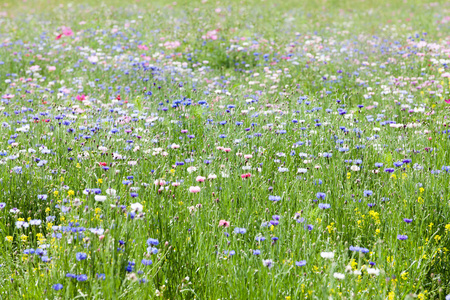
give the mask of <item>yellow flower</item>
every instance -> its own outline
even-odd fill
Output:
[[[403,272],[401,273],[401,277],[403,280],[407,280],[409,273],[407,272]]]
[[[394,300],[395,298],[395,293],[396,292],[393,291],[389,292],[388,296],[388,300]]]
[[[425,293],[421,293],[417,295],[417,299],[421,300],[425,300],[426,298]]]
[[[175,169],[171,169],[169,172],[172,174],[176,173],[175,172]]]
[[[352,259],[350,262],[350,265],[354,271],[355,269],[356,271],[358,263],[354,260],[356,259]]]
[[[13,240],[13,236],[6,236],[5,241],[12,242]]]
[[[351,173],[349,171],[347,174],[347,179],[350,179],[351,177]]]
[[[68,196],[74,196],[75,194],[76,193],[72,190],[70,190],[67,192]]]
[[[402,173],[402,179],[406,179],[407,178],[407,174],[406,173]]]
[[[395,174],[392,174],[390,178],[394,179],[398,179],[397,178]]]
[[[98,178],[97,182],[98,184],[102,184],[103,183],[103,179],[102,178]]]
[[[445,229],[446,233],[450,232],[450,223],[446,225],[445,224]]]
[[[57,197],[59,193],[58,191],[54,191],[53,193],[55,198],[56,197]]]
[[[26,241],[27,241],[28,236],[24,235],[21,235],[21,240],[25,242]]]
[[[46,213],[50,212],[51,210],[48,206],[45,210]]]
[[[419,192],[422,193],[424,192],[424,188],[420,187],[422,188],[419,188]]]
[[[380,232],[380,229],[376,229],[375,231],[377,235],[380,234],[381,230]]]
[[[442,237],[438,235],[437,234],[434,238],[436,242],[439,242],[441,238]]]
[[[287,300],[291,300],[291,296],[286,296],[285,299]]]
[[[331,234],[331,233],[334,229],[334,223],[332,222],[331,224],[327,226],[327,229],[330,234]]]
[[[77,162],[76,168],[81,168],[81,165],[78,163]]]
[[[424,199],[422,197],[418,197],[418,200],[417,200],[419,204],[423,204],[424,203]]]

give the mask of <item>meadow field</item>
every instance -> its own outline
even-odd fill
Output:
[[[200,1],[108,1],[2,0],[0,10],[0,299],[420,299],[450,300],[450,5],[447,1],[336,1],[260,0]]]

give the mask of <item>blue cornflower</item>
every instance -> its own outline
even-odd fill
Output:
[[[324,203],[319,203],[318,206],[320,209],[328,209],[332,206],[330,204]]]
[[[302,260],[301,261],[297,261],[296,260],[295,265],[300,267],[302,266],[305,266],[306,264],[306,260]]]
[[[366,190],[362,193],[365,194],[363,195],[367,197],[372,195],[373,193],[374,192],[370,190]]]
[[[87,258],[87,254],[82,252],[78,252],[77,254],[76,252],[76,258],[78,261],[85,260]]]
[[[397,239],[400,240],[405,240],[409,237],[406,235],[397,235]]]
[[[62,289],[63,287],[63,285],[59,283],[54,285],[53,284],[52,288],[57,291]]]
[[[83,282],[87,280],[88,276],[87,278],[87,275],[83,274],[79,274],[81,275],[76,276],[77,281]]]
[[[317,198],[320,199],[325,199],[326,198],[326,194],[321,192],[318,192],[316,195]]]
[[[146,266],[152,265],[153,261],[152,263],[152,260],[150,260],[142,259],[141,263]]]
[[[240,228],[236,227],[234,231],[236,234],[244,234],[246,233],[246,229],[244,228]]]
[[[156,254],[158,253],[158,249],[154,247],[148,247],[147,250],[148,253],[152,254]]]
[[[149,238],[147,241],[147,245],[150,246],[152,245],[155,246],[159,244],[159,241],[156,239]]]
[[[275,196],[269,195],[269,200],[272,201],[276,202],[281,200],[281,197],[279,196]]]

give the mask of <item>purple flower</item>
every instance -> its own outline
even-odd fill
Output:
[[[276,202],[281,200],[281,197],[279,196],[275,196],[269,195],[269,200],[272,201]]]
[[[152,260],[150,260],[142,259],[141,263],[146,266],[152,265]]]
[[[332,206],[330,204],[324,203],[319,203],[318,206],[320,209],[328,209]]]
[[[405,221],[403,222],[410,223],[414,220],[412,219],[404,218],[403,220]]]
[[[78,261],[85,260],[87,258],[87,254],[82,252],[78,252],[77,254],[76,252],[76,258]]]
[[[156,239],[149,238],[147,241],[147,245],[150,246],[152,245],[155,246],[159,244],[159,241]]]
[[[373,195],[373,191],[369,190],[366,190],[363,192],[364,196],[368,197],[372,195]]]
[[[87,278],[87,275],[83,274],[79,274],[81,275],[76,276],[77,281],[83,282],[87,280],[88,276]]]
[[[274,263],[273,260],[269,259],[265,260],[263,260],[263,265],[269,268],[269,269],[273,267]]]
[[[234,231],[236,234],[244,234],[246,233],[246,229],[244,228],[240,228],[236,227]]]
[[[404,240],[408,239],[408,236],[406,235],[397,235],[397,239],[400,240]]]
[[[305,266],[306,264],[306,260],[302,260],[301,261],[297,261],[296,260],[295,265],[300,267],[302,266]]]
[[[52,288],[57,291],[62,289],[63,287],[63,285],[59,283],[54,285],[53,284]]]
[[[316,194],[316,197],[319,199],[325,199],[326,198],[326,194],[321,192],[320,192]]]

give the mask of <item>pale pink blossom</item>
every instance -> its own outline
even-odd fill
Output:
[[[202,176],[197,176],[196,179],[197,182],[204,182],[206,178]]]
[[[201,191],[201,188],[198,186],[191,186],[189,189],[190,192],[193,193],[197,193]]]
[[[229,222],[225,220],[220,220],[219,223],[220,228],[222,226],[226,228],[228,228],[230,226],[230,222]]]

